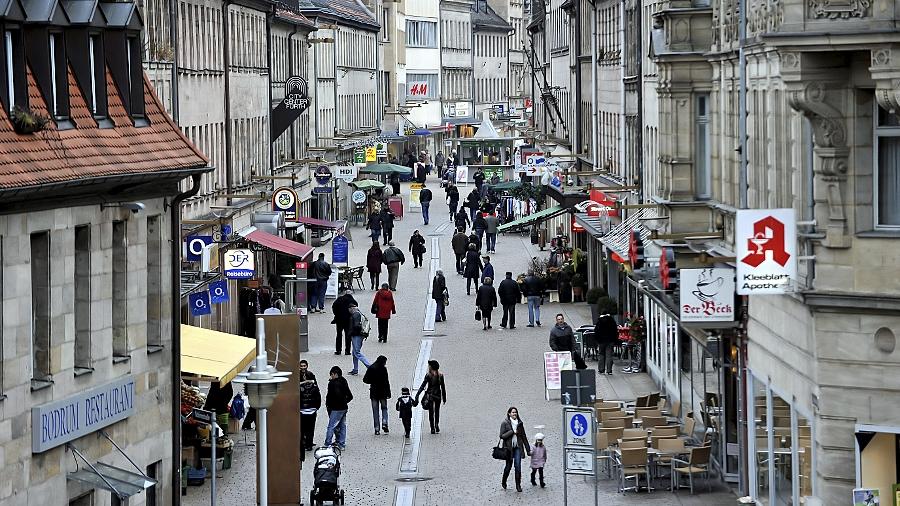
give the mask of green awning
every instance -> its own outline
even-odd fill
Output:
[[[519,181],[507,181],[489,185],[490,188],[496,191],[505,191],[515,189],[523,186],[523,183]]]
[[[498,229],[499,232],[503,232],[521,228],[552,218],[563,213],[567,212],[567,209],[558,205],[528,215],[508,223],[501,225]]]

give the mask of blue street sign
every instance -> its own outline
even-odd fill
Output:
[[[194,236],[189,236],[185,239],[187,247],[185,259],[190,262],[201,261],[203,248],[213,243],[214,241],[212,236],[204,236],[192,235]]]
[[[228,282],[224,280],[220,280],[210,284],[210,298],[211,302],[216,304],[229,301]]]
[[[222,228],[222,239],[223,241],[227,241],[229,236],[232,234],[232,226],[230,225],[223,225]]]
[[[317,187],[313,187],[311,191],[312,191],[313,194],[327,194],[332,193],[332,187],[328,186],[319,186]]]
[[[348,263],[349,259],[349,240],[343,235],[337,235],[332,242],[332,263]]]
[[[203,292],[194,293],[189,295],[189,302],[191,314],[193,316],[199,316],[211,314],[210,296],[209,291],[201,291]]]
[[[581,414],[576,414],[571,418],[570,427],[573,435],[579,437],[583,436],[587,431],[589,427],[587,420],[585,416]]]

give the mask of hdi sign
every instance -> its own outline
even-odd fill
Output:
[[[780,294],[788,291],[797,274],[797,243],[795,214],[793,209],[777,209],[765,210],[737,210],[735,238],[737,258],[737,293],[743,295],[766,294]]]

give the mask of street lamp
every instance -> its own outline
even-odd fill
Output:
[[[287,382],[291,372],[278,372],[274,366],[269,366],[265,341],[265,323],[263,318],[257,318],[257,353],[255,362],[248,373],[240,373],[232,382],[239,384],[243,384],[251,406],[257,408],[257,413],[259,476],[258,481],[260,506],[268,506],[267,434],[267,411],[273,403],[281,386]]]

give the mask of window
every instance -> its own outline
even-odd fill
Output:
[[[128,358],[127,327],[127,269],[126,246],[126,221],[114,221],[112,225],[112,317],[113,339],[113,358]]]
[[[391,107],[392,101],[392,92],[391,88],[392,88],[391,74],[388,70],[382,73],[383,77],[383,106],[387,107]]]
[[[89,49],[88,54],[89,58],[90,78],[89,103],[91,111],[95,116],[98,112],[97,103],[97,87],[98,81],[96,69],[97,67],[97,62],[95,59],[97,56],[97,36],[89,36]]]
[[[709,119],[709,96],[705,94],[696,95],[695,142],[695,157],[694,161],[695,175],[695,196],[699,199],[707,199],[711,197],[711,165]]]
[[[161,348],[162,342],[161,333],[162,307],[161,239],[160,216],[152,216],[147,219],[147,341],[148,351]]]
[[[50,236],[49,232],[32,233],[30,238],[31,252],[31,283],[32,305],[32,355],[33,361],[32,380],[47,381],[51,376],[50,351],[50,303],[51,299],[50,280]]]
[[[386,42],[390,41],[390,8],[386,7],[382,7],[382,16],[381,39],[382,41]]]
[[[103,40],[100,34],[91,34],[88,38],[88,65],[90,72],[89,89],[85,96],[89,102],[89,106],[95,118],[105,118],[107,114],[106,79],[104,51],[103,48]],[[101,127],[110,127],[115,126],[110,122],[101,122]]]
[[[141,45],[136,37],[126,37],[126,43],[128,80],[130,104],[129,110],[131,114],[132,118],[139,119],[144,117],[144,108],[143,77],[142,79],[143,68],[141,62]],[[146,122],[137,121],[138,126],[146,125]]]
[[[52,114],[56,117],[59,113],[59,97],[57,83],[58,74],[57,69],[58,54],[59,48],[57,48],[57,34],[49,34],[49,52],[50,60],[51,82],[51,101],[50,106]]]
[[[407,20],[406,30],[407,42],[407,47],[419,47],[432,48],[436,47],[436,22],[426,21]]]
[[[158,488],[156,484],[146,489],[146,506],[158,506]],[[159,477],[158,478],[159,469],[161,465],[161,461],[157,461],[147,466],[146,471],[147,476],[152,479],[158,481]]]
[[[92,370],[91,359],[91,312],[92,308],[91,299],[91,225],[84,225],[75,227],[75,250],[74,285],[75,309],[74,313],[75,335],[74,364],[76,375],[82,372],[88,372]]]
[[[415,74],[409,73],[407,76],[407,100],[417,100],[438,98],[437,90],[438,74]]]
[[[11,111],[17,106],[24,107],[28,105],[26,82],[25,57],[22,42],[22,30],[5,30],[3,46],[4,50],[4,85],[2,89],[7,110]]]
[[[876,146],[877,166],[875,182],[876,203],[875,208],[875,220],[876,228],[883,228],[900,229],[900,116],[889,112],[877,105],[876,137]]]

